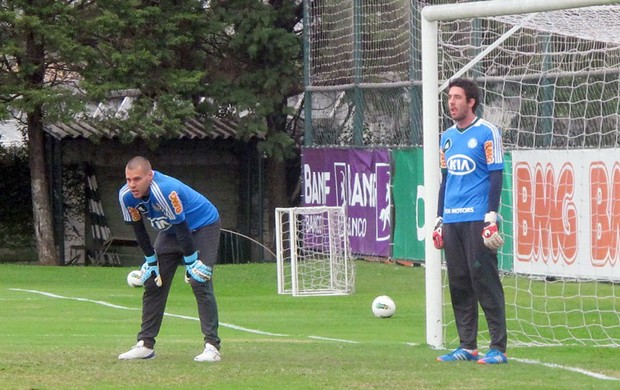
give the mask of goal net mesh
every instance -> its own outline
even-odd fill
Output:
[[[501,212],[506,243],[499,253],[506,297],[509,338],[511,345],[620,345],[620,164],[617,159],[620,154],[620,6],[600,6],[532,14],[452,20],[438,23],[438,76],[443,88],[449,79],[460,76],[476,79],[483,93],[480,115],[501,127],[506,154],[506,164]],[[422,146],[421,60],[420,13],[424,6],[467,2],[440,0],[416,1],[388,0],[316,2],[306,1],[306,105],[310,106],[305,136],[310,146],[413,147]],[[458,344],[447,287],[443,288],[444,343]],[[438,97],[440,107],[439,128],[447,128],[453,122],[445,110],[445,92]],[[480,316],[481,336],[488,339],[484,318]]]
[[[502,128],[504,146],[509,157],[505,172],[501,211],[507,244],[499,252],[506,298],[509,344],[514,345],[591,345],[620,346],[620,162],[620,99],[620,6],[599,6],[550,12],[438,22],[438,55],[440,84],[458,75],[475,79],[481,88],[483,106],[478,114]],[[458,344],[446,278],[444,278],[444,341],[450,345]],[[442,128],[449,126],[452,122],[446,109],[445,90],[440,95]],[[482,330],[486,323],[481,313],[480,324]],[[488,332],[483,330],[482,335],[488,342]]]
[[[307,25],[308,38],[305,45],[308,50],[306,58],[308,73],[306,91],[310,91],[304,104],[310,105],[311,117],[304,119],[312,124],[305,128],[312,141],[312,146],[348,146],[403,145],[420,144],[419,132],[421,123],[420,106],[420,85],[414,86],[409,82],[414,73],[419,75],[420,66],[412,66],[412,52],[413,10],[418,4],[400,0],[367,0],[359,2],[351,0],[313,2],[306,0],[308,4]],[[419,54],[414,61],[419,65]]]
[[[355,283],[354,262],[350,253],[344,208],[325,206],[319,207],[276,208],[277,260],[278,288],[279,294],[290,294],[294,296],[317,295],[346,295],[354,292]]]

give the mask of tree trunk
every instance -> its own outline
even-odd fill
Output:
[[[28,114],[28,133],[29,161],[31,180],[31,185],[33,212],[33,219],[39,262],[43,265],[59,265],[59,260],[54,236],[53,221],[49,191],[49,184],[46,172],[44,139],[42,122],[41,117],[41,107]]]

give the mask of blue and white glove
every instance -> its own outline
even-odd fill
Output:
[[[211,280],[212,276],[212,267],[205,265],[202,261],[198,259],[198,251],[189,256],[184,256],[184,262],[186,266],[186,276],[195,280],[201,283]]]
[[[158,287],[161,287],[162,283],[161,276],[159,270],[157,258],[156,254],[150,256],[145,256],[145,261],[141,268],[141,282],[144,284],[149,278],[153,277],[155,282]]]

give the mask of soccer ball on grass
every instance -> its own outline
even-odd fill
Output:
[[[143,287],[143,284],[141,280],[141,276],[142,274],[140,270],[132,270],[127,276],[127,282],[130,287]]]
[[[393,316],[395,312],[396,306],[393,300],[389,296],[385,295],[382,295],[377,297],[373,300],[371,308],[374,315],[379,318],[388,318]]]

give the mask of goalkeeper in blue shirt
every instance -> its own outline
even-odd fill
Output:
[[[442,177],[438,199],[438,210],[433,237],[434,244],[437,249],[444,249],[452,305],[461,346],[455,350],[436,359],[445,362],[464,360],[475,361],[481,364],[496,364],[507,363],[506,353],[507,337],[504,293],[499,274],[497,250],[504,242],[498,231],[497,219],[502,183],[502,174],[504,165],[501,135],[497,127],[474,114],[480,102],[480,93],[476,83],[466,79],[454,79],[448,85],[448,105],[450,114],[455,123],[442,134],[440,141],[440,161]],[[477,338],[478,328],[478,304],[483,308],[490,335],[490,350],[483,356],[478,354]]]
[[[152,169],[149,160],[139,156],[131,159],[125,167],[126,183],[119,191],[119,199],[124,221],[132,225],[138,243],[144,255],[144,262],[141,269],[141,281],[144,286],[141,329],[137,336],[137,344],[128,351],[117,356],[122,360],[155,358],[155,340],[160,330],[172,281],[179,264],[184,266],[186,282],[190,284],[197,302],[199,318],[204,339],[204,350],[193,360],[212,362],[221,361],[219,332],[218,311],[212,283],[213,270],[219,248],[220,230],[220,217],[217,209],[207,198],[179,180]],[[153,246],[145,226],[145,219],[158,233]]]

